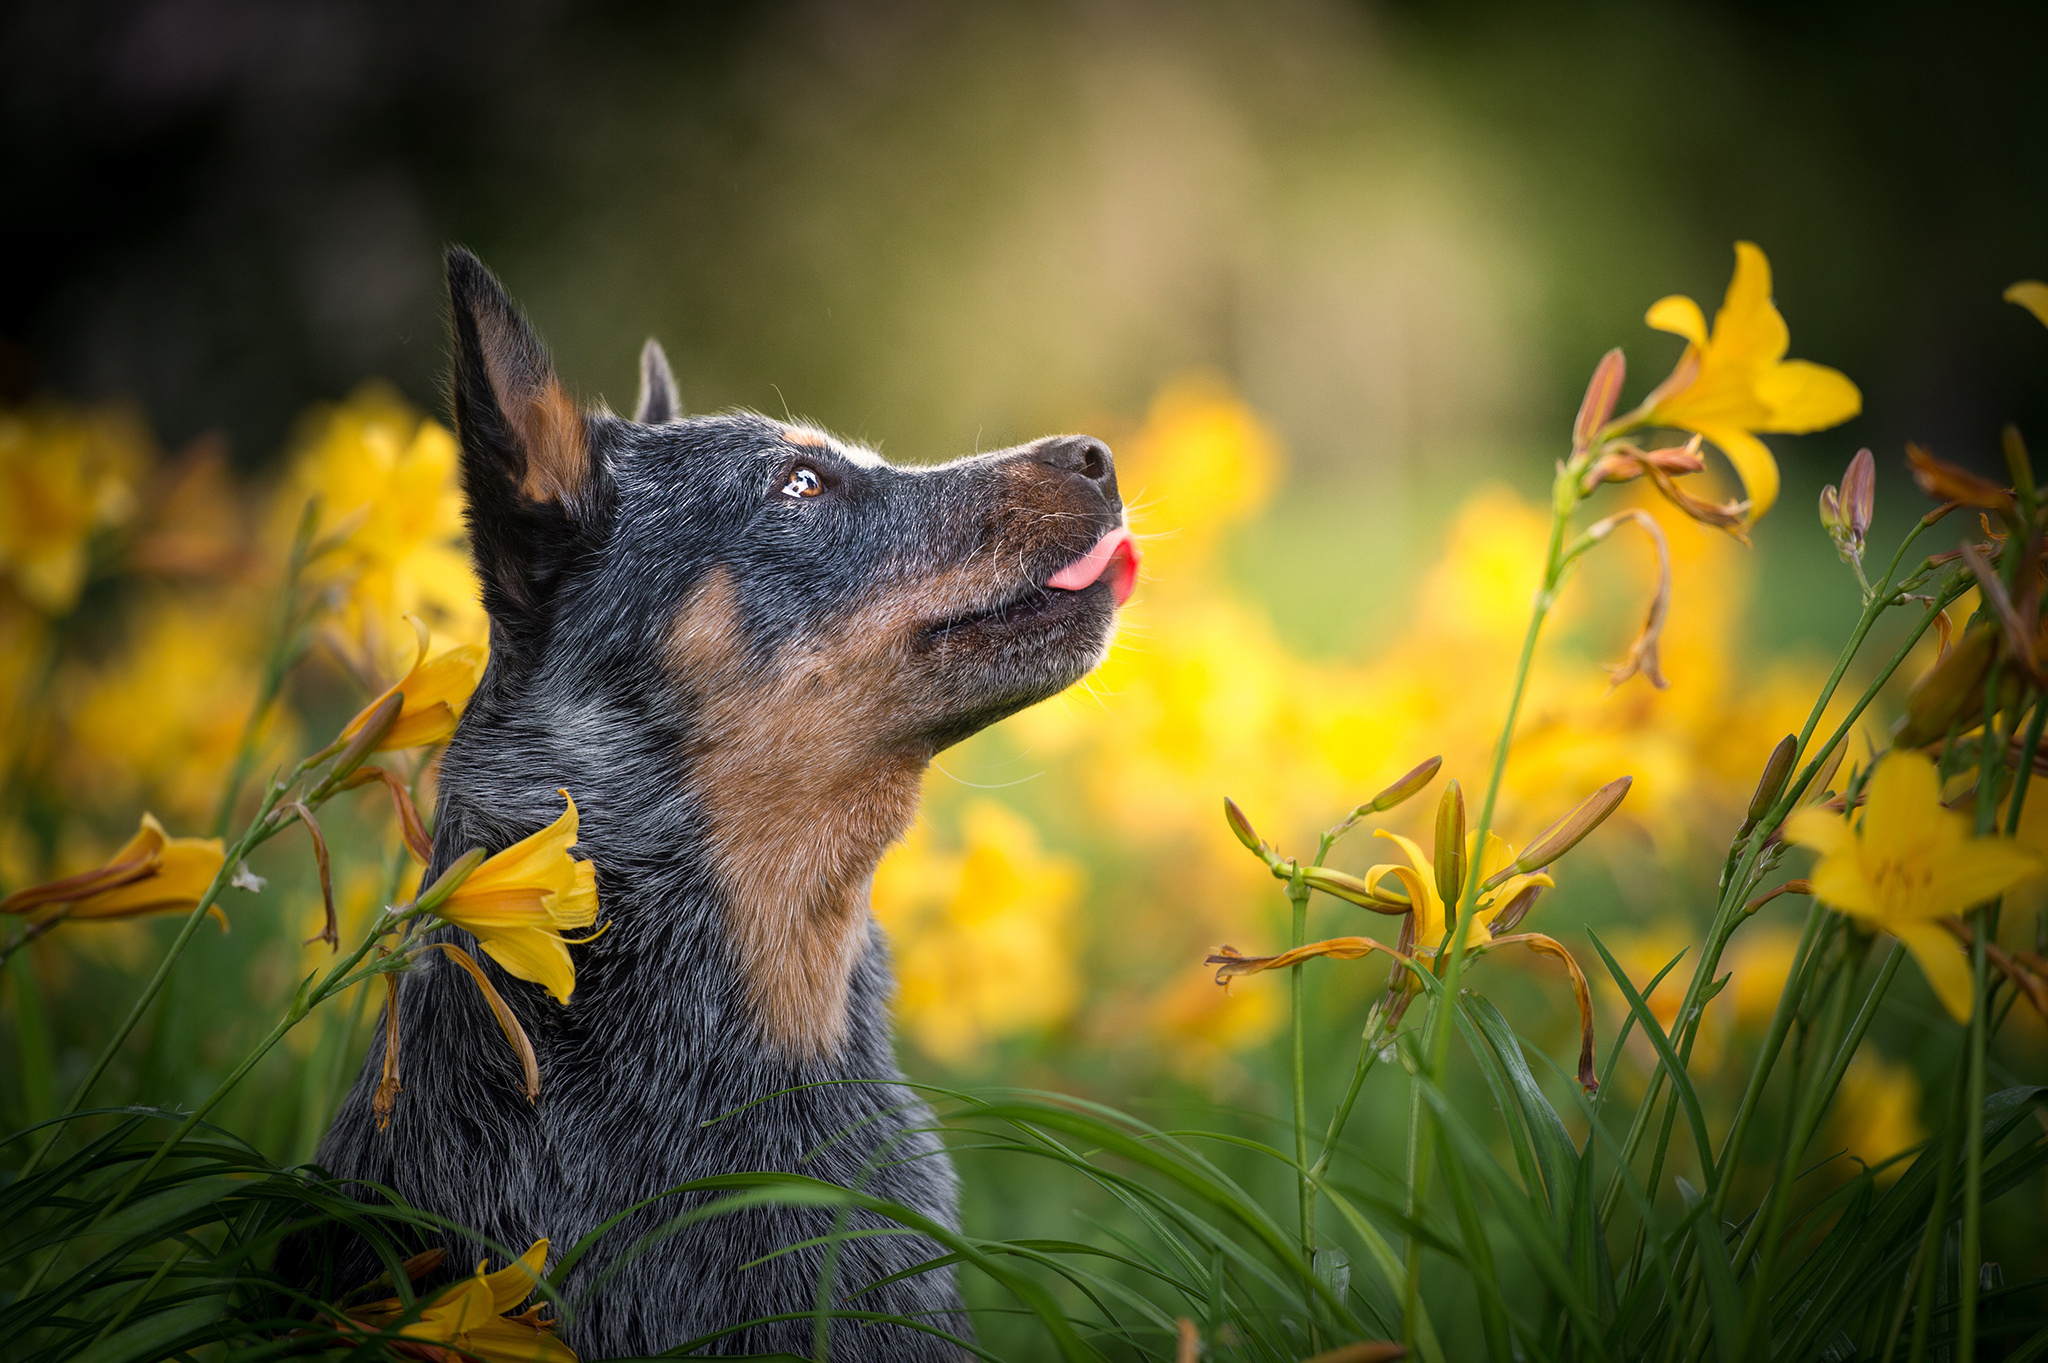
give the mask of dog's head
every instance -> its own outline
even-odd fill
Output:
[[[636,635],[652,614],[666,617],[667,668],[686,691],[760,684],[771,674],[803,674],[805,712],[777,716],[786,727],[825,730],[858,715],[866,739],[927,755],[1073,683],[1100,661],[1138,568],[1108,447],[1090,436],[1058,436],[933,467],[899,467],[817,430],[747,414],[684,418],[659,346],[643,351],[642,397],[634,420],[580,412],[561,386],[538,339],[476,258],[459,250],[449,256],[456,339],[454,395],[473,548],[498,649],[515,672],[532,666],[549,646]]]
[[[817,430],[746,414],[684,418],[661,350],[648,343],[635,419],[580,411],[561,386],[539,341],[481,263],[459,250],[448,259],[455,334],[454,398],[473,550],[493,628],[492,707],[517,711],[528,692],[596,702],[615,687],[676,718],[679,791],[701,812],[728,919],[768,1032],[804,1055],[830,1050],[844,1026],[831,999],[865,930],[864,886],[882,849],[909,823],[920,773],[936,751],[1077,681],[1101,660],[1138,570],[1108,447],[1089,436],[1060,436],[932,467],[899,467]]]

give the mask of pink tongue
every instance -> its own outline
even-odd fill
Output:
[[[1106,533],[1084,556],[1056,572],[1046,583],[1049,588],[1078,591],[1093,585],[1108,571],[1112,574],[1111,588],[1117,604],[1121,606],[1127,602],[1134,590],[1141,556],[1133,536],[1127,528],[1120,527]]]

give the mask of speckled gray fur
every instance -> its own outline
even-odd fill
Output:
[[[369,1106],[383,1059],[382,1029],[319,1154],[335,1174],[391,1186],[407,1199],[519,1249],[546,1235],[558,1254],[619,1209],[688,1179],[729,1172],[785,1169],[868,1190],[956,1224],[955,1175],[891,1054],[888,946],[873,923],[853,971],[846,1045],[828,1060],[794,1064],[764,1042],[730,941],[686,753],[708,741],[659,662],[678,602],[714,566],[734,574],[751,650],[762,660],[880,585],[974,554],[1036,556],[1019,571],[1042,576],[1122,516],[1112,478],[1100,478],[1099,508],[1028,551],[1004,539],[997,479],[1003,461],[1047,456],[1009,451],[931,470],[898,470],[854,456],[843,507],[790,511],[771,502],[788,431],[753,415],[682,418],[658,348],[648,351],[644,423],[590,415],[591,480],[563,505],[535,505],[516,494],[517,451],[479,358],[498,326],[499,366],[551,376],[544,353],[481,265],[459,251],[450,255],[456,342],[454,392],[474,548],[492,621],[493,660],[444,758],[431,876],[472,846],[497,850],[554,819],[566,786],[581,810],[581,854],[596,863],[605,935],[574,950],[578,985],[567,1007],[485,963],[535,1044],[545,1089],[533,1106],[521,1095],[516,1064],[471,981],[435,952],[403,978],[400,1011],[404,1089],[389,1129],[378,1130]],[[814,1249],[740,1266],[830,1229],[829,1212],[756,1209],[690,1226],[621,1263],[634,1239],[689,1205],[673,1198],[615,1229],[566,1284],[577,1310],[562,1334],[586,1359],[653,1352],[748,1318],[812,1309],[824,1253]],[[923,722],[931,751],[1074,681],[1101,655],[1115,607],[1093,587],[1065,624],[1021,642],[994,638],[971,671],[941,685]],[[951,1271],[931,1271],[845,1303],[847,1292],[940,1253],[929,1240],[895,1234],[845,1241],[836,1273],[842,1304],[912,1315],[967,1333]],[[959,1357],[950,1345],[907,1329],[836,1324],[833,1359],[915,1360]],[[811,1351],[812,1323],[806,1319],[726,1338],[708,1352]],[[451,1242],[452,1265],[474,1264],[482,1247]],[[782,1091],[815,1080],[878,1081]]]

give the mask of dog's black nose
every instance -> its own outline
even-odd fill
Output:
[[[1115,499],[1117,495],[1113,456],[1108,446],[1101,440],[1088,436],[1063,436],[1050,438],[1035,445],[1030,454],[1038,462],[1078,476],[1096,485],[1108,497]]]

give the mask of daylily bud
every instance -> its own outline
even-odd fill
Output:
[[[417,897],[413,906],[417,911],[431,912],[447,900],[469,877],[488,856],[482,848],[474,848],[465,853],[447,868],[428,889]]]
[[[2024,502],[2032,503],[2035,498],[2035,488],[2029,455],[2017,426],[2009,423],[2002,430],[2002,447],[2009,475]]]
[[[1375,796],[1367,805],[1371,812],[1385,812],[1398,806],[1423,790],[1440,770],[1442,763],[1442,756],[1435,756],[1422,763]]]
[[[403,694],[392,692],[363,712],[350,724],[353,728],[335,761],[332,772],[326,784],[331,788],[352,772],[373,752],[398,721],[404,702]]]
[[[1847,525],[1841,514],[1839,495],[1836,487],[1831,484],[1824,487],[1819,496],[1819,514],[1821,522],[1832,538],[1838,538],[1846,533]]]
[[[1489,887],[1502,883],[1514,875],[1537,871],[1562,857],[1609,817],[1622,801],[1632,784],[1632,777],[1622,777],[1602,787],[1539,835],[1512,865],[1497,872],[1486,882]]]
[[[1624,353],[1617,347],[1606,352],[1598,363],[1591,377],[1573,426],[1573,450],[1578,451],[1590,448],[1599,432],[1609,421],[1621,391],[1626,371]]]
[[[1532,883],[1525,887],[1489,920],[1487,925],[1492,937],[1506,936],[1525,918],[1540,896],[1544,887],[1541,883]]]
[[[1308,886],[1372,911],[1396,916],[1408,913],[1411,907],[1408,903],[1377,894],[1360,878],[1324,867],[1310,866],[1301,869],[1302,879]]]
[[[1256,853],[1260,851],[1263,844],[1241,809],[1229,797],[1225,797],[1223,802],[1226,821],[1233,834],[1246,849]]]
[[[1863,448],[1852,460],[1841,481],[1840,507],[1847,529],[1860,548],[1869,528],[1874,510],[1874,458],[1869,448]]]
[[[1459,902],[1465,875],[1466,847],[1465,829],[1466,811],[1461,789],[1457,781],[1451,780],[1440,798],[1435,824],[1433,860],[1438,892],[1447,909]]]
[[[1969,707],[1981,707],[1982,685],[1996,656],[1998,629],[1987,624],[1967,629],[1950,652],[1924,676],[1909,695],[1904,720],[1893,736],[1895,746],[1921,748],[1944,737]]]
[[[1847,743],[1838,743],[1830,755],[1825,759],[1801,798],[1801,803],[1812,803],[1822,798],[1832,789],[1832,785],[1839,772],[1848,748]]]
[[[1940,502],[1950,502],[2007,513],[2015,509],[2010,491],[1957,465],[1937,458],[1916,444],[1907,445],[1908,461],[1915,481],[1926,494]]]
[[[1793,768],[1799,745],[1797,737],[1789,734],[1773,748],[1746,812],[1746,817],[1741,831],[1746,833],[1762,819],[1781,794]]]

